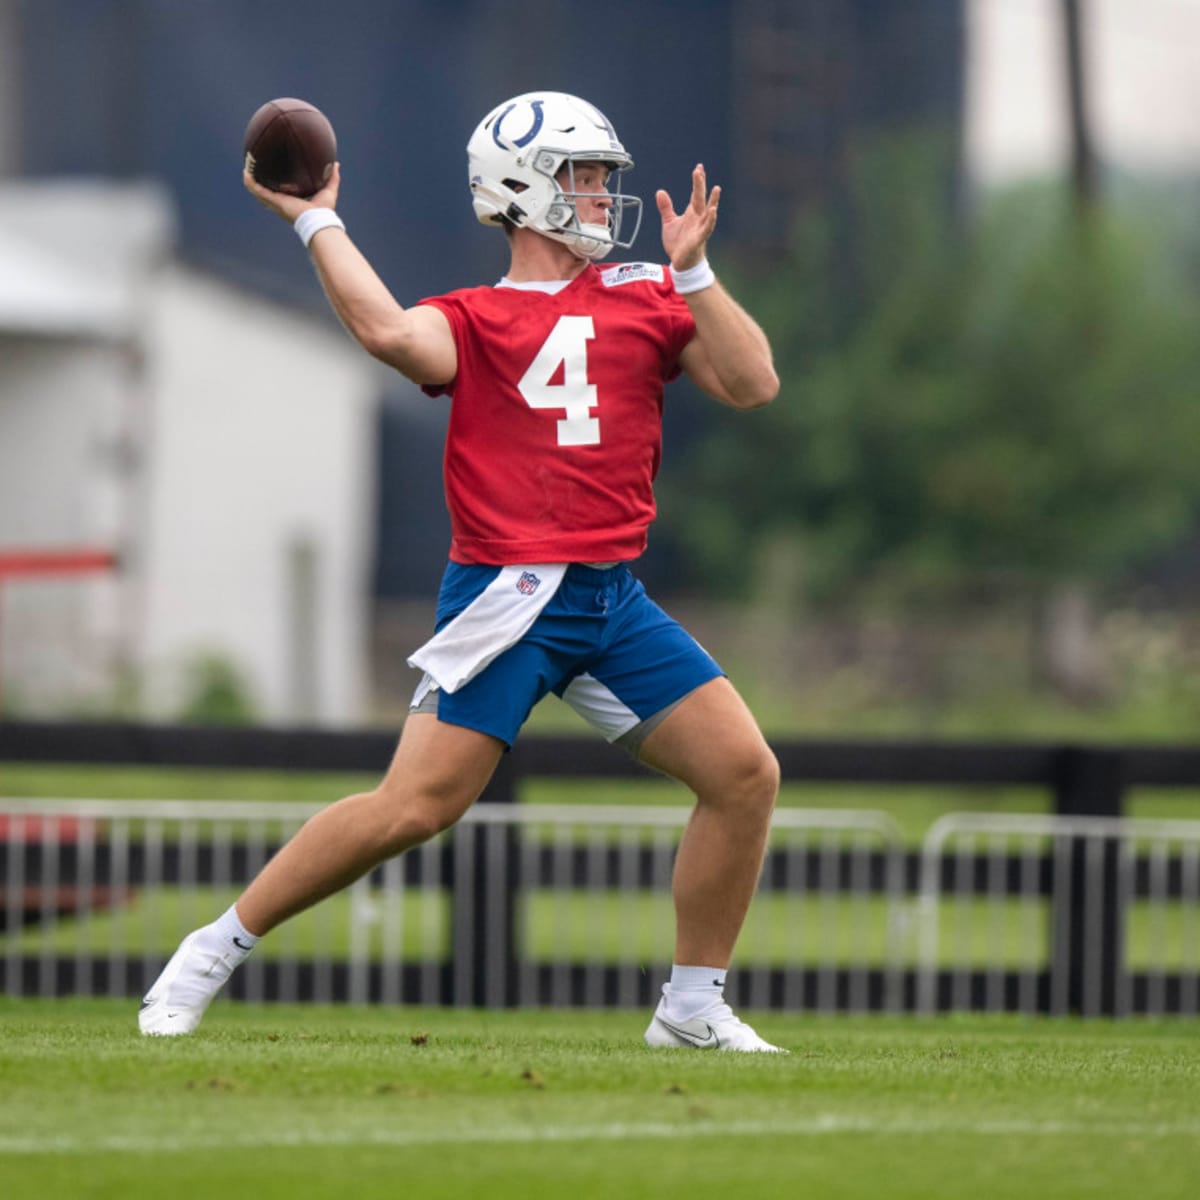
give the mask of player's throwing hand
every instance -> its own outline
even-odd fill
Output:
[[[307,209],[316,207],[332,209],[336,208],[340,183],[340,165],[335,163],[328,181],[320,190],[307,199],[272,190],[258,183],[248,169],[243,171],[243,183],[246,188],[260,203],[290,224],[294,223],[297,217]]]

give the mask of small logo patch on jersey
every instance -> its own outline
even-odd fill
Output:
[[[525,595],[532,595],[540,585],[541,581],[540,577],[530,571],[525,571],[521,575],[516,584],[517,591]]]
[[[662,284],[664,277],[664,270],[661,264],[645,263],[627,263],[600,269],[601,282],[607,287],[612,287],[641,280],[648,280]]]

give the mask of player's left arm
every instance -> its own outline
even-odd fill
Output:
[[[696,324],[696,333],[681,355],[680,362],[684,371],[702,390],[722,402],[738,409],[753,409],[769,403],[779,393],[779,379],[774,370],[771,350],[767,337],[756,321],[734,300],[717,280],[684,296]],[[715,228],[720,194],[719,185],[708,194],[704,167],[700,164],[693,170],[691,198],[682,213],[676,213],[669,195],[661,189],[655,195],[661,219],[664,249],[677,273],[692,268],[705,261],[707,241]]]

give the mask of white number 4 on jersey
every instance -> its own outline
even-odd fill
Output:
[[[564,410],[565,416],[557,421],[557,441],[560,446],[597,445],[601,441],[599,419],[590,413],[598,404],[596,387],[587,382],[587,342],[595,337],[593,319],[589,316],[561,316],[518,384],[521,393],[530,408]],[[550,383],[562,365],[562,382]]]

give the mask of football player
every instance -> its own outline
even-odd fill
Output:
[[[375,790],[346,798],[315,815],[269,863],[224,916],[187,936],[147,995],[138,1020],[144,1034],[190,1033],[230,973],[268,931],[392,857],[450,827],[474,803],[536,702],[552,690],[610,741],[692,789],[697,801],[679,847],[672,880],[677,929],[672,972],[644,1037],[649,1046],[776,1052],[732,1012],[723,995],[726,972],[759,876],[779,780],[778,765],[746,705],[711,656],[648,596],[629,567],[644,550],[655,511],[653,483],[660,461],[664,386],[683,372],[715,400],[743,411],[768,404],[779,389],[767,338],[716,279],[705,252],[717,222],[720,193],[698,164],[680,211],[664,190],[655,194],[666,263],[601,264],[612,250],[633,244],[642,204],[621,190],[632,161],[607,117],[582,98],[538,91],[501,103],[480,123],[467,144],[470,191],[478,220],[505,232],[512,255],[508,273],[500,281],[400,306],[348,235],[336,211],[340,173],[309,201],[267,190],[246,173],[243,183],[256,199],[296,228],[338,317],[363,348],[451,406],[443,470],[453,536],[437,606],[435,635],[408,660],[423,672],[391,766]]]

